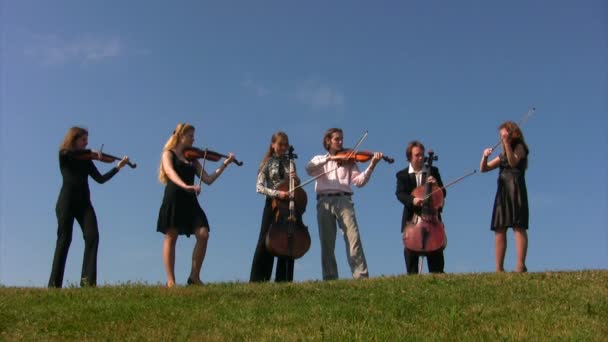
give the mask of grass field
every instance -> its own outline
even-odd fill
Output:
[[[565,340],[608,341],[608,270],[596,271],[531,273],[525,274],[460,274],[388,277],[357,281],[349,280],[287,284],[267,283],[263,284],[223,283],[170,289],[142,284],[126,284],[93,288],[73,288],[57,289],[0,287],[0,340],[311,340]]]

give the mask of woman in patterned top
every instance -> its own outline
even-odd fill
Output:
[[[289,193],[286,191],[277,190],[276,187],[284,181],[289,179],[289,160],[286,155],[287,150],[289,146],[289,142],[287,134],[279,131],[272,135],[270,146],[264,156],[260,165],[257,178],[256,191],[266,197],[259,237],[255,252],[253,259],[250,280],[252,282],[270,281],[274,260],[274,256],[268,252],[265,245],[265,241],[268,230],[273,221],[274,215],[273,216],[272,202],[273,198],[284,199],[289,199]],[[275,278],[275,282],[288,281],[293,281],[294,258],[278,257]],[[294,177],[296,177],[294,169]],[[301,220],[301,216],[297,219]]]
[[[527,234],[529,213],[525,172],[527,168],[529,150],[521,130],[516,123],[510,121],[502,123],[499,127],[503,152],[492,160],[488,162],[488,158],[492,152],[492,148],[484,149],[479,171],[484,172],[499,168],[498,185],[493,210],[491,228],[495,233],[495,255],[497,272],[504,272],[504,260],[506,249],[506,231],[508,227],[513,227],[517,251],[517,257],[516,272],[527,272],[526,263],[525,265],[528,243],[528,238]]]

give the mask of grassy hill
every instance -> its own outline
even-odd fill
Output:
[[[0,340],[63,340],[67,339],[90,340],[330,340],[504,340],[569,339],[591,341],[608,340],[608,270],[595,271],[530,273],[526,274],[460,274],[388,277],[357,281],[348,280],[289,284],[255,284],[227,283],[169,289],[142,284],[54,290],[38,288],[0,288]]]

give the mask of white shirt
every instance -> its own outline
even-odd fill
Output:
[[[422,173],[427,171],[426,165],[424,166],[423,166],[422,170],[418,171],[415,171],[410,162],[408,172],[410,174],[415,173],[417,184],[417,186],[420,186],[422,182]],[[428,176],[428,173],[427,174]]]
[[[353,192],[350,184],[360,187],[364,186],[368,181],[372,172],[371,167],[371,163],[364,172],[360,172],[359,168],[354,162],[350,162],[343,166],[339,166],[337,161],[330,160],[330,154],[315,156],[306,166],[306,170],[309,175],[313,177],[325,172],[329,172],[316,180],[315,189],[316,193]]]

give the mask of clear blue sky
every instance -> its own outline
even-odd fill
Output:
[[[531,150],[527,178],[531,213],[528,269],[532,271],[608,268],[607,180],[608,6],[605,1],[196,1],[59,1],[5,0],[0,4],[0,146],[2,157],[0,172],[0,284],[12,286],[46,286],[56,239],[55,203],[61,185],[57,149],[68,127],[79,124],[90,129],[89,145],[115,155],[127,154],[140,166],[135,170],[126,168],[108,183],[99,186],[91,180],[92,199],[100,226],[99,285],[141,281],[157,284],[165,281],[161,255],[162,235],[154,230],[164,187],[156,180],[161,148],[179,121],[196,125],[196,145],[225,153],[233,151],[246,165],[229,167],[214,185],[204,188],[200,201],[211,222],[211,238],[201,277],[206,282],[247,281],[265,199],[255,192],[256,169],[274,131],[285,130],[300,157],[296,164],[300,171],[311,157],[322,152],[322,133],[331,126],[345,129],[345,145],[353,145],[366,129],[370,133],[362,148],[382,152],[397,159],[395,164],[380,163],[368,184],[353,196],[371,276],[404,274],[400,233],[401,205],[395,198],[395,173],[406,166],[404,149],[409,140],[420,139],[440,156],[437,164],[446,182],[478,167],[482,150],[498,141],[497,125],[506,120],[518,121],[532,104],[538,112],[522,127]],[[446,256],[446,272],[491,272],[494,268],[493,234],[489,228],[497,171],[472,176],[448,190],[444,218],[449,240]],[[321,279],[321,270],[313,186],[306,189],[311,200],[304,218],[312,233],[312,248],[296,265],[296,281]],[[82,232],[76,223],[63,284],[78,283],[83,253]],[[177,281],[183,284],[189,271],[193,239],[179,238],[177,248]],[[341,237],[335,245],[341,278],[351,278]],[[513,270],[515,262],[514,241],[510,230],[506,269]],[[102,173],[112,165],[96,163]]]

